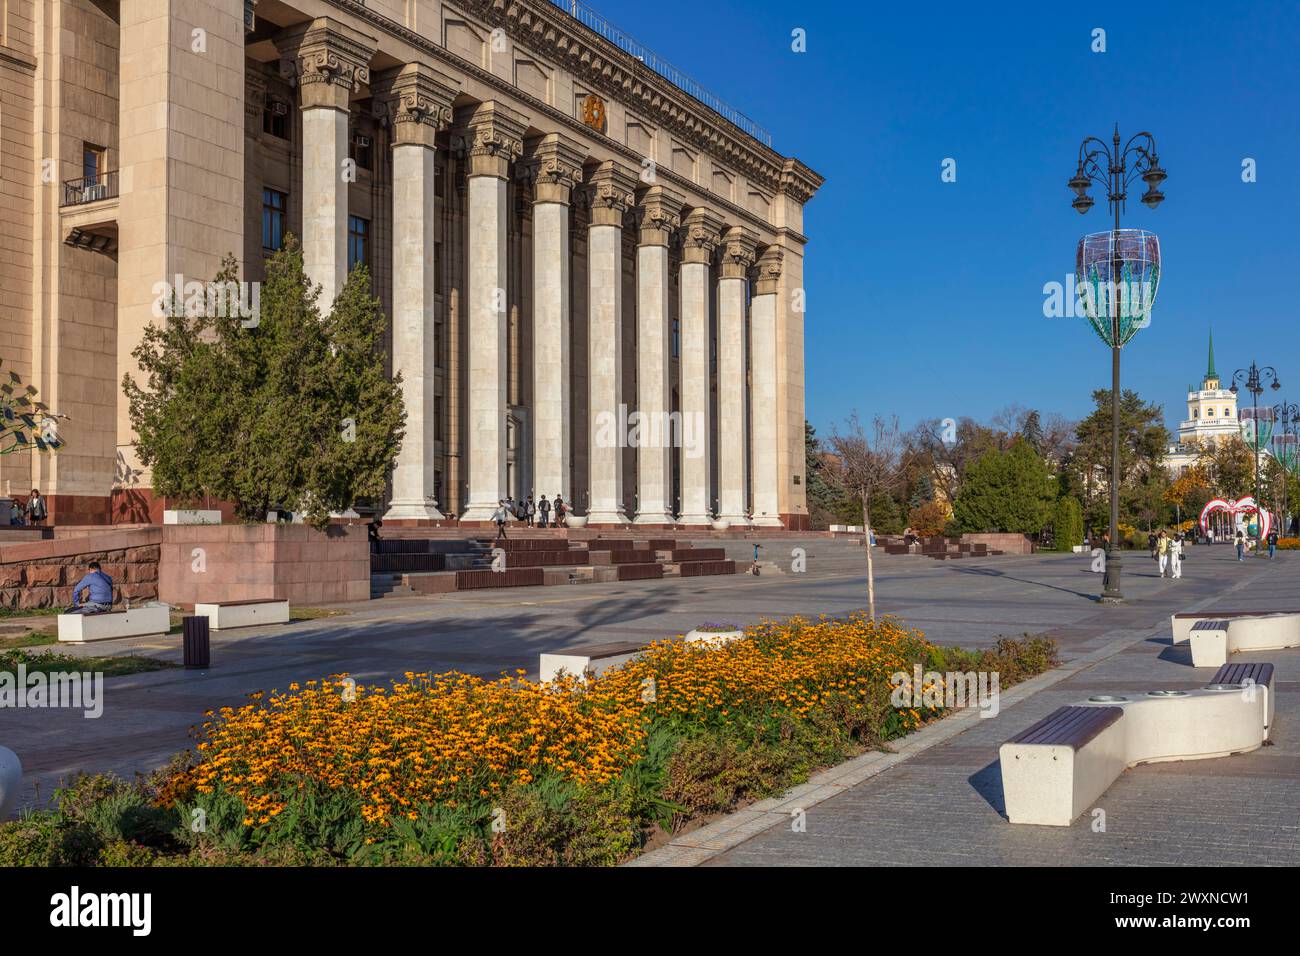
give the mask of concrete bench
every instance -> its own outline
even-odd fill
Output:
[[[1300,615],[1300,611],[1259,611],[1255,610],[1235,611],[1223,611],[1182,612],[1171,615],[1172,643],[1177,644],[1185,643],[1189,640],[1191,630],[1196,622],[1206,620],[1232,620],[1245,617],[1263,617],[1284,614],[1293,614]]]
[[[1265,616],[1242,616],[1229,620],[1201,620],[1192,625],[1189,640],[1193,667],[1218,667],[1224,665],[1230,653],[1269,650],[1300,646],[1300,613]]]
[[[59,643],[85,643],[95,641],[147,636],[164,636],[170,631],[170,612],[167,606],[143,606],[121,611],[108,611],[90,614],[60,614],[57,619]]]
[[[574,676],[598,676],[608,670],[632,659],[647,649],[648,645],[627,642],[568,649],[540,654],[539,680],[546,683],[557,678],[562,672]]]
[[[1191,691],[1155,691],[1118,695],[1098,695],[1056,711],[1001,746],[1000,758],[1006,813],[1011,823],[1068,826],[1127,769],[1145,763],[1212,758],[1256,750],[1267,737],[1272,717],[1272,666],[1256,665],[1253,671],[1222,671],[1214,676],[1238,677],[1242,680],[1217,680]],[[1246,679],[1263,689],[1255,690]]]
[[[264,625],[289,623],[290,617],[289,601],[272,599],[235,602],[211,603],[195,603],[194,615],[207,617],[212,630],[232,629]]]

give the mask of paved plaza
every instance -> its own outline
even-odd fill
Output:
[[[1198,607],[1294,607],[1300,558],[1292,554],[1237,563],[1229,546],[1191,548],[1182,581],[1159,580],[1153,562],[1137,554],[1126,561],[1124,606],[1104,607],[1094,600],[1100,583],[1085,556],[1049,554],[939,562],[913,556],[877,559],[878,607],[943,644],[985,646],[1001,635],[1047,633],[1059,638],[1070,676],[1055,672],[1007,694],[996,720],[942,720],[923,733],[948,737],[923,749],[907,744],[883,771],[807,809],[807,832],[792,833],[785,811],[748,824],[754,836],[720,852],[689,845],[696,835],[645,862],[726,864],[1117,863],[1290,862],[1300,847],[1300,745],[1295,734],[1300,650],[1242,656],[1278,664],[1278,715],[1273,746],[1235,758],[1144,767],[1126,773],[1098,802],[1106,812],[1107,832],[1093,833],[1087,814],[1069,828],[1012,827],[1002,815],[997,745],[1061,705],[1098,692],[1197,686],[1210,677],[1169,644],[1168,613]],[[213,637],[211,671],[168,670],[109,679],[102,718],[89,721],[73,710],[14,711],[5,715],[2,743],[19,753],[27,770],[25,800],[46,802],[60,778],[78,769],[125,774],[156,767],[189,744],[189,731],[207,709],[243,703],[247,693],[345,671],[363,682],[384,682],[409,670],[460,670],[488,677],[521,667],[534,674],[542,650],[672,636],[706,620],[755,621],[794,615],[843,614],[864,606],[863,549],[849,540],[808,539],[781,544],[808,550],[808,573],[788,574],[789,562],[769,543],[764,556],[788,569],[777,575],[538,588],[376,601],[350,607],[346,616]],[[73,649],[80,653],[143,653],[179,661],[179,635],[162,643],[116,642]]]

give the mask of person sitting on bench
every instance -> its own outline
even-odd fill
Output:
[[[99,562],[93,561],[88,565],[89,571],[73,589],[73,603],[66,613],[73,614],[92,614],[111,610],[113,599],[113,581],[101,568]],[[82,595],[85,590],[89,591],[88,598],[83,604]]]

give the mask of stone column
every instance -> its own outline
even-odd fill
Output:
[[[527,124],[525,117],[499,103],[490,101],[478,105],[467,114],[463,136],[469,154],[468,191],[468,264],[467,287],[468,317],[468,502],[460,520],[470,522],[488,522],[501,499],[506,496],[507,426],[507,190],[510,163],[522,156],[522,136]]]
[[[394,375],[400,374],[406,418],[404,437],[392,480],[392,496],[384,521],[442,520],[435,496],[435,388],[436,372],[435,297],[437,263],[434,254],[437,233],[435,135],[451,123],[451,107],[458,83],[421,64],[410,64],[377,78],[376,93],[387,98],[392,131],[393,197],[392,253],[393,286],[392,307],[392,358]]]
[[[753,496],[753,525],[759,527],[784,527],[779,513],[781,480],[778,457],[777,353],[777,299],[782,267],[782,252],[778,247],[770,246],[758,257],[754,293],[751,305],[750,347],[751,351],[752,405],[751,443]]]
[[[634,524],[674,525],[671,502],[673,430],[670,425],[671,399],[671,332],[669,314],[669,241],[680,224],[683,196],[660,185],[648,188],[638,204],[639,240],[637,251],[637,413],[635,430],[637,437],[637,511]]]
[[[682,507],[679,523],[688,526],[709,526],[712,520],[710,461],[710,356],[711,336],[709,316],[710,290],[710,263],[720,240],[721,218],[709,210],[695,209],[685,218],[683,232],[683,258],[680,281],[680,406],[683,435],[680,466]]]
[[[623,478],[622,453],[626,438],[621,410],[622,376],[622,232],[624,216],[631,204],[637,179],[633,174],[609,160],[601,164],[590,177],[590,223],[588,229],[589,320],[588,324],[589,444],[589,525],[619,525],[628,523],[623,509]]]
[[[745,322],[747,301],[748,271],[753,262],[757,243],[757,234],[749,228],[736,226],[727,230],[723,238],[718,287],[718,336],[717,351],[719,479],[719,517],[730,522],[733,527],[750,527],[746,512],[748,486],[746,440],[747,399]]]
[[[348,129],[350,98],[370,81],[368,63],[376,48],[375,40],[325,16],[287,31],[275,40],[277,49],[295,59],[302,117],[302,241],[305,272],[312,283],[319,284],[323,290],[318,305],[322,312],[328,312],[347,278],[348,183],[343,178],[343,163],[348,157]]]
[[[571,434],[570,352],[571,316],[570,276],[571,264],[569,211],[572,188],[582,180],[581,164],[586,152],[579,143],[559,133],[549,133],[531,146],[529,158],[533,180],[533,331],[532,335],[533,459],[533,487],[537,495],[552,498],[557,494],[572,503],[570,478]]]

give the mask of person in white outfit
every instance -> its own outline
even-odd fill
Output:
[[[1172,578],[1177,579],[1181,578],[1181,565],[1182,561],[1184,544],[1183,535],[1179,533],[1170,546],[1170,558]]]
[[[1171,542],[1163,528],[1159,533],[1156,544],[1156,553],[1158,558],[1159,572],[1161,578],[1164,578],[1168,563]]]

